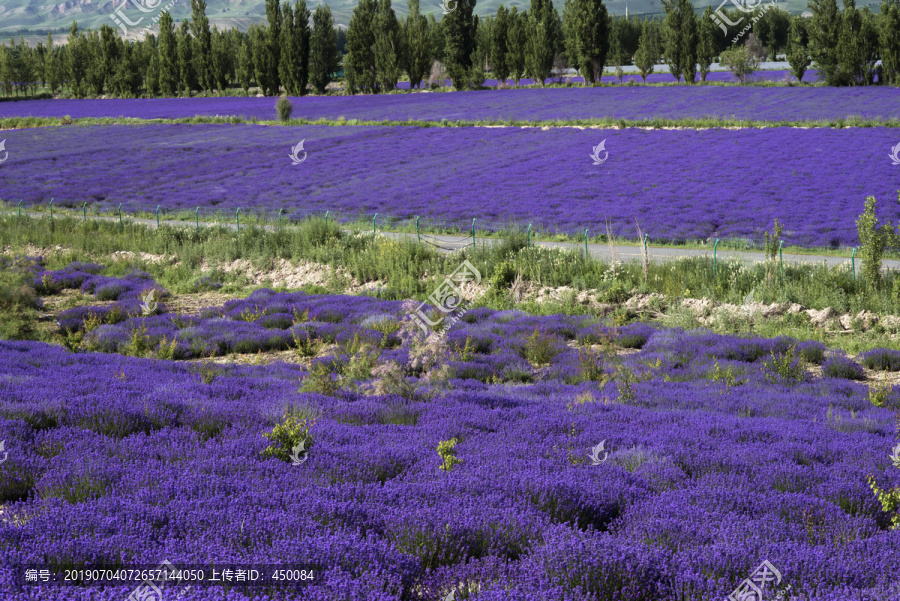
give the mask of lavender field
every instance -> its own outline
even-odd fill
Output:
[[[484,225],[532,224],[541,230],[572,233],[604,231],[607,219],[617,235],[633,236],[635,220],[656,241],[672,241],[747,238],[758,242],[776,217],[786,225],[785,241],[806,246],[850,246],[858,243],[854,224],[863,199],[870,194],[881,200],[880,215],[895,221],[900,209],[893,201],[900,186],[900,173],[886,156],[897,138],[891,128],[844,129],[610,130],[491,128],[447,128],[213,125],[147,125],[139,126],[56,127],[6,133],[10,158],[0,171],[1,198],[10,204],[45,205],[53,198],[56,207],[81,207],[84,202],[108,211],[122,205],[122,212],[185,211],[259,211],[274,217],[279,208],[298,218],[313,212],[370,219],[376,213],[397,218],[426,217],[465,227],[475,217]],[[603,140],[610,158],[596,166],[589,156],[593,147]],[[309,158],[294,166],[288,154],[302,138]]]
[[[446,93],[430,93],[292,98],[295,116],[308,119],[415,120],[433,121],[486,120],[542,120],[555,121],[598,118],[637,119],[666,118],[670,119],[715,117],[759,121],[807,121],[844,119],[851,117],[879,120],[900,118],[900,108],[894,88],[881,86],[850,88],[816,87],[733,87],[709,86],[575,88],[545,89],[534,88]],[[273,98],[208,98],[75,100],[32,100],[0,103],[0,119],[11,117],[127,117],[149,119],[183,118],[220,115],[271,120],[275,118]]]
[[[128,587],[82,588],[27,584],[15,566],[154,565],[165,559],[176,565],[303,565],[317,576],[302,588],[194,586],[184,599],[444,599],[501,600],[724,599],[765,560],[776,566],[792,599],[828,601],[897,599],[900,539],[887,525],[865,479],[872,473],[882,485],[900,484],[900,472],[889,465],[894,413],[870,405],[866,386],[840,377],[818,377],[777,366],[776,358],[796,356],[827,365],[832,354],[820,345],[633,326],[610,328],[591,318],[474,310],[436,346],[425,344],[399,323],[408,308],[400,302],[259,292],[231,312],[244,311],[259,322],[285,314],[314,329],[320,320],[357,332],[307,368],[291,363],[212,367],[94,353],[78,354],[35,342],[0,342],[0,433],[10,457],[0,465],[2,581],[5,599],[123,599]],[[311,420],[305,459],[296,464],[265,457],[266,433],[288,410]],[[604,340],[641,351],[623,357],[634,380],[620,380],[621,368],[566,346]],[[320,369],[343,374],[341,390],[298,393],[297,381]],[[391,388],[383,375],[395,368],[411,374],[412,388]],[[440,441],[456,441],[449,456],[436,453]],[[534,368],[538,349],[547,366]]]

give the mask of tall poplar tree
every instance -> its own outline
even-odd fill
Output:
[[[178,69],[177,44],[172,17],[168,11],[163,11],[160,16],[159,25],[160,29],[158,46],[159,62],[159,86],[161,94],[168,97],[176,95],[178,90],[180,77]]]
[[[391,5],[391,0],[378,0],[376,7],[376,13],[374,33],[375,39],[374,47],[376,70],[376,78],[381,91],[389,91],[395,88],[400,77],[402,68],[404,44],[401,29],[395,13]]]
[[[879,37],[879,52],[882,59],[882,77],[886,83],[896,85],[900,84],[900,0],[883,0],[881,7],[881,15]]]
[[[206,12],[207,5],[205,0],[191,0],[192,17],[191,22],[191,31],[193,38],[194,47],[193,51],[194,67],[198,82],[201,88],[205,90],[213,88],[215,84],[211,75],[211,61],[212,47],[210,27]]]
[[[429,34],[427,18],[419,12],[419,0],[408,0],[408,14],[403,25],[404,47],[404,67],[410,79],[410,88],[421,84],[428,74],[432,63],[433,51]]]
[[[337,68],[339,58],[335,42],[334,23],[331,11],[327,4],[319,4],[313,14],[313,27],[311,35],[309,69],[310,82],[319,94],[324,94]]]
[[[477,22],[474,16],[474,11],[476,0],[457,0],[457,8],[442,18],[441,25],[445,41],[444,62],[453,87],[458,90],[467,88],[473,83],[473,60],[475,52],[476,32]]]
[[[360,0],[354,9],[347,30],[347,52],[344,59],[344,69],[348,92],[352,94],[362,90],[371,93],[377,91],[377,78],[374,49],[375,41],[375,33],[373,28],[376,12],[376,6],[374,0]]]
[[[809,52],[819,72],[819,77],[829,85],[839,85],[842,79],[840,73],[838,48],[842,17],[838,9],[836,0],[810,0],[808,5],[813,14],[808,26]]]
[[[498,87],[503,87],[506,83],[510,70],[507,55],[509,16],[508,10],[501,4],[497,9],[496,18],[493,25],[490,43],[490,61],[493,73],[498,82]]]

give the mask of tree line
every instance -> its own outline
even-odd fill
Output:
[[[676,81],[705,81],[711,64],[718,59],[743,81],[762,60],[784,54],[798,80],[813,65],[827,85],[900,84],[900,0],[884,0],[878,14],[845,0],[840,11],[835,0],[808,0],[812,17],[792,16],[778,8],[758,7],[751,13],[724,9],[714,20],[711,6],[698,15],[690,0],[663,0],[665,16],[630,19],[609,15],[602,0],[565,0],[561,16],[550,0],[532,0],[527,10],[499,6],[496,13],[482,19],[473,14],[477,0],[458,0],[456,8],[438,20],[420,13],[418,0],[408,0],[408,16],[398,19],[389,0],[359,0],[346,31],[336,28],[329,7],[322,3],[311,13],[304,0],[289,2],[266,0],[266,21],[245,31],[210,29],[205,0],[191,0],[191,17],[176,25],[167,11],[160,14],[159,33],[140,41],[124,41],[111,25],[81,32],[73,22],[66,44],[54,46],[49,38],[33,47],[21,40],[0,46],[0,88],[6,96],[34,94],[41,87],[78,97],[107,95],[124,97],[216,94],[237,86],[247,92],[254,86],[264,95],[324,93],[343,68],[345,93],[374,93],[392,91],[405,75],[414,87],[430,83],[439,87],[448,76],[457,90],[478,87],[488,75],[503,84],[511,78],[517,86],[524,76],[542,84],[557,70],[575,68],[588,85],[599,81],[605,67],[615,67],[621,81],[621,66],[634,64],[644,80],[663,61]],[[722,15],[732,27],[720,26]]]

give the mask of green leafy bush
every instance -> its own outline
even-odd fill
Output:
[[[276,110],[278,118],[282,123],[286,123],[290,120],[293,113],[293,106],[286,96],[281,96],[276,103]]]
[[[437,451],[442,460],[441,470],[448,472],[452,470],[455,465],[462,463],[462,460],[456,457],[454,449],[458,442],[457,438],[453,438],[449,440],[440,441],[437,447]]]
[[[271,444],[260,453],[265,458],[274,457],[286,462],[292,462],[292,455],[296,454],[298,448],[302,451],[308,451],[313,443],[313,437],[309,429],[313,424],[305,417],[299,417],[294,411],[287,411],[284,420],[274,426],[271,432],[263,433],[264,437],[270,440]]]

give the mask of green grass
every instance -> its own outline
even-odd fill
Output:
[[[312,119],[295,118],[285,122],[277,121],[273,107],[271,120],[233,116],[200,116],[167,119],[111,118],[23,117],[9,117],[0,119],[0,129],[19,129],[68,125],[73,126],[165,124],[240,124],[296,126],[313,125],[336,126],[449,127],[507,126],[512,127],[590,127],[611,129],[636,127],[657,129],[678,127],[691,129],[728,128],[745,128],[756,129],[780,127],[837,128],[900,127],[900,119],[869,119],[853,116],[844,119],[824,120],[746,120],[716,117],[688,118],[673,119],[669,118],[624,119],[607,117],[583,119],[529,120],[525,119],[473,120],[377,120],[349,119]]]
[[[227,283],[223,290],[243,295],[254,288],[244,276],[216,271],[217,265],[244,258],[261,267],[277,259],[309,261],[341,269],[360,282],[384,282],[380,298],[424,300],[442,279],[459,265],[461,255],[444,255],[414,241],[398,241],[363,233],[346,232],[336,224],[317,217],[275,232],[247,226],[239,233],[220,226],[200,229],[166,226],[155,228],[126,222],[122,233],[117,222],[82,220],[64,216],[35,218],[0,215],[0,245],[20,252],[28,245],[49,249],[58,245],[66,251],[48,257],[47,268],[59,268],[74,260],[102,262],[110,266],[109,274],[122,274],[132,265],[147,270],[159,283],[175,292],[190,292],[203,264],[210,266],[203,272]],[[503,242],[492,248],[468,249],[464,254],[481,271],[482,283],[503,282],[498,288],[490,288],[478,304],[495,309],[519,308],[534,314],[568,313],[581,314],[596,312],[577,300],[577,290],[591,291],[601,302],[620,304],[638,292],[657,292],[669,298],[704,297],[739,305],[751,291],[758,302],[799,303],[809,308],[831,307],[838,312],[855,314],[866,309],[877,314],[900,314],[900,299],[894,291],[894,275],[888,273],[878,290],[867,290],[861,281],[854,280],[847,269],[808,265],[786,265],[783,283],[773,264],[747,264],[734,260],[721,260],[714,275],[710,257],[696,257],[649,265],[646,283],[638,261],[613,266],[598,260],[585,261],[580,252],[527,247],[522,232],[505,232]],[[832,334],[819,331],[798,316],[753,320],[727,320],[712,326],[722,332],[768,336],[789,335],[801,339],[816,339],[854,353],[876,347],[898,348],[890,333],[878,328],[865,333]],[[38,309],[25,288],[26,277],[7,269],[0,281],[0,308],[7,317],[0,335],[5,338],[40,338],[34,329]],[[495,273],[511,270],[536,286],[571,287],[558,301],[513,303],[508,292],[508,278],[495,278]],[[696,316],[662,307],[655,313],[638,316],[619,306],[610,319],[619,324],[638,318],[661,317],[666,326],[698,327]],[[176,258],[179,264],[110,260],[116,250],[163,255]],[[347,280],[337,275],[319,292],[345,292]]]

